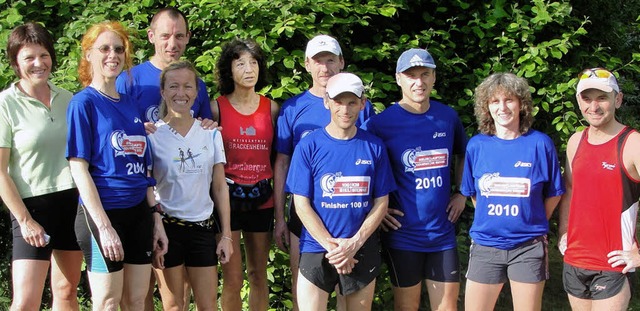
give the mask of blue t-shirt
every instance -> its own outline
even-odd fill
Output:
[[[387,148],[398,190],[390,194],[390,208],[399,209],[404,213],[404,217],[396,217],[403,227],[382,234],[383,246],[395,249],[419,252],[436,252],[456,248],[455,225],[449,221],[446,210],[450,199],[451,179],[452,155],[464,155],[467,138],[460,120],[454,109],[434,100],[430,100],[430,107],[427,112],[420,114],[410,113],[396,103],[366,122],[361,126],[382,139]]]
[[[548,223],[544,203],[545,198],[563,195],[564,189],[559,163],[553,141],[546,135],[533,129],[513,140],[505,140],[492,136],[481,134],[472,137],[467,146],[461,191],[464,195],[476,197],[475,217],[470,232],[472,239],[480,245],[507,250],[513,249],[522,243],[548,233]]]
[[[280,110],[277,125],[277,133],[276,148],[277,152],[291,156],[299,141],[308,134],[316,129],[324,127],[330,123],[331,119],[329,111],[324,105],[323,98],[314,95],[308,90],[285,101]],[[360,112],[356,126],[359,126],[367,120],[374,112],[371,104],[367,99],[364,110]]]
[[[149,61],[133,67],[129,72],[123,71],[118,77],[116,81],[116,87],[119,93],[130,95],[139,108],[139,113],[143,118],[143,122],[157,122],[159,119],[158,115],[159,111],[158,109],[162,99],[160,92],[160,78],[161,70],[156,67]],[[209,98],[205,83],[200,79],[198,79],[198,94],[191,109],[192,116],[199,118],[213,119],[210,107]]]
[[[374,199],[384,196],[395,189],[395,185],[386,150],[380,139],[362,130],[358,130],[355,136],[348,140],[339,140],[331,137],[324,128],[310,134],[300,142],[293,155],[287,179],[287,184],[292,193],[309,198],[311,205],[332,237],[350,238],[358,231],[373,206]],[[301,252],[321,253],[327,251],[303,228],[300,240]]]
[[[148,151],[148,143],[143,123],[130,97],[122,93],[118,102],[114,102],[101,95],[92,87],[87,87],[72,97],[67,112],[68,129],[66,155],[67,159],[74,157],[86,160],[89,164],[89,172],[96,186],[102,203],[105,210],[131,207],[137,205],[145,198],[147,189],[150,185],[147,176],[147,170],[151,163],[150,153]]]

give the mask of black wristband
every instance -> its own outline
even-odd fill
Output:
[[[160,213],[160,215],[163,211],[162,206],[160,203],[156,203],[155,205],[150,207],[151,212],[154,213]]]

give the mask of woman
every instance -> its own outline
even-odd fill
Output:
[[[20,80],[0,94],[0,196],[11,213],[13,233],[12,271],[13,287],[12,310],[39,310],[46,277],[51,261],[51,279],[53,298],[52,310],[78,310],[77,293],[82,256],[75,238],[73,223],[78,197],[64,153],[67,126],[66,109],[73,94],[47,81],[56,64],[53,38],[43,26],[35,23],[28,23],[14,28],[9,37],[7,47],[8,60]]]
[[[540,310],[544,283],[548,277],[547,242],[548,221],[564,190],[560,169],[554,144],[548,136],[531,128],[533,105],[527,81],[510,73],[497,73],[487,77],[475,90],[475,111],[480,133],[470,140],[467,146],[461,193],[471,197],[475,208],[475,217],[470,232],[472,238],[465,296],[465,310],[493,310],[503,284],[509,279],[515,310]]]
[[[164,310],[184,310],[184,283],[187,278],[192,288],[198,310],[217,310],[217,254],[222,264],[226,264],[233,253],[231,232],[229,224],[229,197],[224,175],[225,154],[220,133],[217,129],[208,130],[201,127],[201,122],[192,117],[190,111],[198,92],[197,73],[192,64],[186,61],[179,61],[169,64],[160,74],[160,85],[162,100],[160,107],[161,120],[156,123],[157,131],[148,137],[152,147],[154,164],[153,175],[157,181],[155,196],[151,195],[150,199],[162,212],[165,231],[169,240],[169,248],[166,255],[159,254],[154,260],[161,294]],[[222,238],[216,247],[215,233],[211,216],[215,207],[222,225]],[[212,196],[204,195],[212,189]]]
[[[268,306],[268,291],[266,270],[274,218],[272,182],[273,175],[271,158],[275,124],[279,107],[275,102],[255,92],[265,85],[266,70],[262,50],[255,41],[236,39],[223,46],[222,52],[217,64],[217,78],[221,96],[211,103],[214,118],[225,129],[223,139],[227,157],[225,172],[229,186],[231,205],[231,226],[234,249],[240,249],[241,231],[244,240],[250,289],[249,294],[249,310],[266,310]],[[222,309],[227,310],[242,310],[240,292],[243,286],[243,269],[241,252],[235,252],[228,263],[222,266],[224,280],[222,296]]]
[[[131,46],[127,32],[121,24],[107,21],[91,26],[82,39],[82,58],[78,69],[80,81],[86,87],[72,98],[67,114],[69,125],[67,151],[71,172],[81,195],[75,225],[77,238],[85,257],[92,294],[93,310],[116,310],[120,302],[123,310],[143,310],[151,270],[152,253],[154,246],[166,252],[166,239],[160,216],[156,213],[152,214],[146,199],[147,190],[155,182],[146,176],[150,158],[143,124],[130,98],[116,91],[115,80],[123,68],[131,68]]]

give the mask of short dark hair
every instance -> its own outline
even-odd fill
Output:
[[[178,9],[174,7],[166,7],[157,11],[152,18],[150,24],[150,28],[153,30],[157,21],[157,20],[161,15],[166,13],[170,18],[175,19],[181,18],[183,19],[185,23],[186,31],[189,32],[189,24],[185,14],[181,11]]]
[[[222,95],[227,95],[233,93],[235,86],[233,79],[231,65],[233,60],[239,59],[242,52],[247,52],[258,62],[259,70],[258,80],[255,86],[255,90],[259,90],[266,85],[266,66],[263,51],[257,43],[250,39],[234,39],[223,46],[221,55],[218,60],[216,66],[217,67],[216,76],[219,90]]]
[[[54,41],[52,35],[41,25],[33,22],[29,22],[17,27],[10,33],[7,44],[7,55],[11,66],[18,77],[21,78],[19,68],[17,61],[17,56],[20,50],[27,44],[34,44],[42,46],[49,52],[52,62],[52,66],[51,71],[53,72],[57,65],[57,60],[54,48]]]

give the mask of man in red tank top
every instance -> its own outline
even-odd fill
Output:
[[[572,135],[567,144],[567,158],[565,177],[567,190],[560,202],[559,247],[564,256],[563,283],[573,310],[626,310],[631,296],[629,277],[640,264],[640,256],[635,231],[640,193],[640,134],[615,120],[615,111],[621,106],[623,97],[614,75],[604,68],[591,68],[580,73],[576,96],[579,108],[589,127]]]

